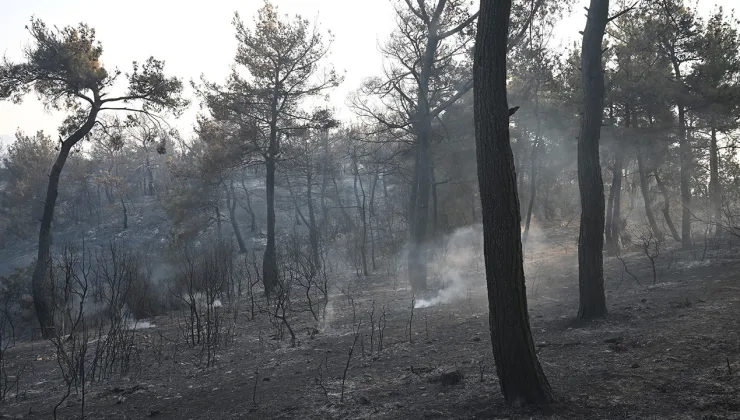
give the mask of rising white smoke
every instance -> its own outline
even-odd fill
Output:
[[[436,295],[428,299],[420,299],[415,302],[415,308],[423,308],[448,303],[465,298],[469,290],[479,286],[483,280],[482,276],[475,274],[483,268],[482,237],[482,230],[480,225],[476,225],[458,229],[443,240],[441,245],[430,251],[434,256],[429,265],[430,275],[439,279],[441,286]]]

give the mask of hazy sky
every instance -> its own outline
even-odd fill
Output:
[[[42,19],[50,25],[64,26],[84,22],[94,27],[104,48],[103,63],[108,68],[118,67],[124,71],[130,70],[133,60],[143,61],[150,56],[164,60],[166,73],[180,77],[186,82],[203,74],[211,81],[223,82],[233,60],[236,44],[231,21],[234,11],[238,11],[244,21],[251,22],[255,12],[263,4],[261,0],[218,0],[185,2],[174,0],[138,0],[116,1],[82,0],[0,0],[0,53],[14,60],[21,59],[21,48],[30,41],[25,27],[32,15]],[[342,107],[349,92],[356,90],[364,78],[378,73],[382,67],[382,58],[377,49],[378,42],[383,42],[394,27],[393,11],[390,0],[273,0],[281,13],[298,14],[310,19],[317,18],[322,28],[330,30],[335,34],[330,61],[339,72],[346,72],[345,82],[332,94],[331,101],[336,108]],[[22,106],[0,101],[0,135],[12,135],[19,128],[29,134],[41,129],[54,134],[64,114],[46,112],[36,98],[30,95]],[[563,20],[557,31],[559,41],[573,37],[586,25],[582,6],[587,0],[578,0],[573,15]],[[699,11],[706,13],[719,3],[729,10],[737,0],[702,0]],[[196,104],[175,125],[184,130],[189,130],[197,110]],[[343,109],[339,116],[347,116],[349,111]],[[188,97],[193,97],[188,87]]]

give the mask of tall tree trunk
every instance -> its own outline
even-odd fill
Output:
[[[318,273],[321,269],[320,243],[319,232],[319,228],[317,224],[313,200],[313,192],[312,194],[313,183],[312,170],[309,168],[306,179],[307,183],[306,187],[308,216],[309,240],[312,253],[312,267],[314,274]]]
[[[618,253],[622,222],[621,217],[621,195],[623,175],[623,170],[625,165],[624,158],[624,144],[616,144],[615,153],[615,160],[613,173],[612,188],[613,194],[609,193],[613,198],[612,214],[610,218],[611,224],[611,229],[609,229],[611,237],[611,241],[608,246],[609,253]],[[630,105],[625,105],[625,128],[630,129],[632,116]]]
[[[607,248],[610,253],[617,253],[619,249],[619,242],[621,223],[621,196],[624,162],[624,155],[620,144],[616,151],[612,183],[613,199],[612,214],[610,218],[611,223],[611,227],[610,231],[611,235],[611,241]]]
[[[344,206],[341,195],[341,191],[338,186],[335,174],[331,173],[331,178],[335,191],[337,203],[337,206],[340,210],[342,217],[345,231],[352,231],[354,228],[354,222],[347,212],[347,208]]]
[[[431,165],[430,170],[431,200],[432,198],[432,221],[431,232],[432,238],[436,237],[437,233],[438,225],[438,202],[437,187],[438,185],[436,181],[434,165]]]
[[[520,211],[514,158],[509,139],[509,113],[506,94],[506,56],[511,0],[490,1],[481,0],[474,61],[474,111],[478,176],[483,218],[484,251],[489,304],[489,318],[493,352],[502,393],[507,404],[518,405],[522,403],[545,404],[552,401],[551,389],[539,363],[533,344],[527,308],[520,225]]]
[[[360,247],[360,252],[362,270],[364,277],[369,275],[367,260],[367,231],[366,196],[359,171],[357,156],[352,157],[354,180],[354,193],[357,207],[362,224],[362,231]]]
[[[711,128],[710,153],[710,176],[709,189],[713,221],[715,224],[715,235],[719,235],[721,232],[722,214],[722,192],[719,177],[719,155],[717,139],[717,130],[713,125]]]
[[[415,183],[417,184],[412,199],[413,212],[410,227],[410,241],[408,261],[409,280],[414,291],[424,291],[427,287],[427,246],[426,241],[428,226],[431,185],[430,173],[431,167],[430,135],[432,120],[430,114],[429,93],[429,84],[434,71],[434,62],[439,42],[437,30],[440,16],[436,11],[427,26],[426,42],[418,82],[417,104],[413,126],[415,131],[416,137]],[[440,2],[437,6],[444,8],[444,2]]]
[[[541,122],[539,114],[538,90],[535,90],[535,111],[537,122],[536,121],[537,127],[532,147],[531,156],[530,184],[529,199],[525,221],[524,231],[522,237],[523,246],[526,250],[526,245],[528,238],[530,227],[532,214],[536,197],[537,176],[538,162],[538,150],[540,145],[542,133],[541,132]]]
[[[128,214],[126,205],[123,196],[123,195],[119,190],[119,196],[120,202],[122,206],[123,218],[123,230],[127,230],[128,226]]]
[[[692,248],[691,235],[691,196],[690,185],[692,158],[691,157],[691,147],[687,135],[686,109],[683,100],[680,96],[677,102],[678,116],[680,166],[680,186],[682,205],[682,220],[681,241],[683,250]],[[676,58],[672,56],[672,62],[676,80],[679,84],[683,83],[679,64]]]
[[[244,192],[245,193],[246,205],[242,206],[249,215],[250,217],[250,232],[255,234],[256,230],[256,218],[255,213],[252,208],[251,201],[251,195],[248,188],[247,188],[244,176],[242,176],[241,181],[241,185]],[[236,197],[234,194],[234,199],[236,202]]]
[[[612,234],[611,230],[613,225],[612,221],[614,200],[614,195],[615,191],[613,181],[613,175],[612,178],[612,183],[609,189],[609,193],[607,202],[606,207],[606,216],[604,233],[605,237],[605,243],[609,246],[612,242]],[[612,169],[616,169],[613,166]]]
[[[373,182],[371,188],[369,206],[369,230],[371,246],[371,262],[373,270],[377,270],[376,258],[375,253],[375,237],[373,227],[373,222],[376,216],[375,211],[375,198],[379,176],[379,170],[377,167],[374,174]]]
[[[266,187],[267,221],[267,241],[265,250],[263,256],[263,280],[266,294],[271,294],[277,284],[278,278],[277,256],[275,238],[275,181],[276,163],[274,157],[269,157],[266,161]]]
[[[426,240],[428,225],[430,193],[431,188],[429,147],[427,133],[420,132],[417,148],[418,157],[415,178],[417,182],[415,201],[413,205],[413,210],[411,228],[411,236],[408,259],[408,268],[410,284],[415,292],[424,291],[427,287],[427,247]]]
[[[609,0],[591,0],[585,29],[583,35],[581,62],[584,100],[580,131],[578,139],[578,176],[581,204],[580,230],[578,251],[579,261],[579,283],[580,301],[578,319],[590,319],[604,317],[607,312],[605,299],[603,271],[604,219],[604,192],[599,155],[599,142],[602,119],[604,95],[604,78],[602,66],[602,42],[608,18]]]
[[[219,204],[218,203],[218,199],[217,197],[217,201],[214,207],[216,216],[217,230],[217,239],[220,241],[222,237],[222,217]]]
[[[155,194],[154,189],[154,180],[153,173],[151,169],[150,159],[147,148],[145,151],[145,158],[146,180],[146,193],[148,196],[152,196]]]
[[[643,197],[646,215],[650,226],[653,233],[660,242],[663,238],[663,233],[658,226],[652,209],[652,201],[650,195],[649,188],[648,177],[644,161],[644,151],[642,147],[638,151],[637,156],[638,172],[641,192]]]
[[[665,220],[674,239],[679,242],[681,241],[681,238],[670,215],[670,202],[668,192],[658,173],[657,169],[654,169],[653,171],[656,183],[664,198],[664,204],[662,210],[663,215]]]
[[[247,249],[240,230],[236,217],[235,211],[237,202],[234,185],[233,181],[230,181],[228,189],[225,185],[224,187],[225,191],[227,200],[227,207],[229,212],[229,216],[230,222],[232,226],[239,249],[241,253],[247,253]]]
[[[327,191],[329,183],[329,153],[328,130],[323,130],[321,137],[322,146],[321,174],[320,205],[322,213],[321,227],[324,238],[328,238],[329,218],[329,209],[326,203]]]
[[[97,102],[91,110],[84,124],[61,144],[60,151],[50,172],[43,212],[40,223],[37,259],[31,282],[31,288],[35,311],[40,324],[42,336],[50,339],[54,334],[53,308],[50,297],[51,289],[47,283],[49,271],[52,266],[51,250],[52,240],[52,234],[51,229],[58,192],[60,176],[72,147],[91,131],[95,123],[100,106]]]

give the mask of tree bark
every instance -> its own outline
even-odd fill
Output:
[[[360,247],[360,252],[362,272],[365,277],[369,275],[367,260],[367,234],[368,230],[367,223],[366,200],[366,196],[360,175],[356,156],[352,156],[354,181],[353,186],[356,204],[362,224],[362,231]]]
[[[269,157],[266,161],[266,187],[267,221],[267,242],[263,258],[263,281],[266,294],[271,294],[277,284],[278,278],[277,258],[275,238],[275,181],[276,163],[274,157]]]
[[[719,177],[719,156],[717,138],[717,131],[715,127],[711,127],[710,152],[710,178],[709,189],[712,212],[713,222],[715,225],[715,235],[719,235],[721,232],[722,214],[722,192]]]
[[[663,237],[663,233],[658,226],[652,209],[652,201],[650,196],[648,179],[644,161],[644,152],[642,147],[638,151],[637,156],[638,172],[641,192],[643,197],[646,215],[651,229],[658,240],[662,241]]]
[[[613,199],[612,213],[610,218],[611,224],[611,229],[608,229],[610,233],[611,239],[608,249],[610,253],[618,253],[621,230],[621,195],[623,175],[623,170],[625,165],[624,158],[624,144],[616,144],[614,169],[613,174],[612,188],[611,188]],[[625,128],[628,129],[631,125],[631,108],[628,104],[625,108]]]
[[[250,232],[255,234],[256,230],[256,216],[252,208],[251,201],[251,196],[245,182],[244,176],[242,176],[241,181],[241,185],[243,190],[245,194],[246,205],[242,207],[246,210],[250,217]],[[236,201],[236,196],[234,196],[234,200]]]
[[[230,222],[232,226],[239,249],[241,253],[247,253],[247,249],[245,243],[241,234],[240,229],[236,217],[235,211],[237,202],[234,185],[233,181],[230,181],[229,187],[224,186],[226,194],[227,200],[227,207],[229,212],[229,216]]]
[[[581,204],[580,230],[578,251],[579,261],[579,283],[580,301],[578,319],[591,319],[604,317],[607,313],[604,290],[603,266],[604,224],[604,192],[599,155],[599,142],[603,111],[604,91],[604,78],[602,66],[602,42],[608,18],[609,0],[591,0],[583,37],[581,62],[584,103],[578,142],[578,176]]]
[[[605,237],[605,243],[609,246],[612,242],[612,234],[611,230],[613,225],[612,221],[614,200],[614,191],[613,176],[612,175],[612,183],[610,186],[609,193],[606,206],[606,216],[604,233]],[[612,169],[616,169],[613,166]]]
[[[411,220],[411,234],[408,261],[409,280],[413,290],[417,292],[427,290],[427,248],[426,239],[428,227],[430,194],[431,190],[429,145],[428,140],[428,131],[419,130],[418,134],[416,170],[415,168],[416,191],[413,198]]]
[[[529,201],[526,214],[524,230],[522,237],[523,247],[526,248],[530,227],[532,214],[536,197],[536,184],[538,164],[538,150],[541,139],[541,122],[539,114],[538,90],[535,90],[535,111],[537,122],[536,121],[537,127],[535,137],[532,148],[531,155],[530,189]]]
[[[52,234],[51,229],[58,192],[60,176],[72,147],[91,131],[96,121],[100,106],[96,100],[84,124],[62,143],[57,158],[50,171],[43,213],[40,223],[37,259],[31,282],[31,286],[35,312],[40,323],[42,336],[47,339],[54,335],[53,307],[49,295],[51,289],[46,287],[49,273],[52,263],[51,256]]]
[[[489,318],[493,351],[502,393],[507,404],[546,404],[552,401],[551,389],[539,363],[534,347],[528,318],[520,227],[520,214],[515,165],[509,134],[509,113],[506,95],[506,51],[511,0],[491,1],[481,0],[480,11],[474,56],[474,113],[476,132],[477,167],[483,219],[484,249],[489,305]]]
[[[691,146],[688,140],[687,134],[686,111],[684,102],[680,95],[677,102],[678,116],[680,166],[680,186],[682,205],[682,220],[681,241],[683,250],[692,248],[691,237],[691,211],[690,213],[691,199],[690,182],[692,161],[691,156]],[[680,65],[675,56],[671,58],[676,80],[680,84],[682,80]]]
[[[681,238],[670,215],[670,202],[668,192],[664,184],[659,176],[657,169],[654,169],[653,171],[656,181],[656,183],[664,198],[664,204],[662,210],[663,215],[665,220],[674,239],[679,242],[681,241]]]

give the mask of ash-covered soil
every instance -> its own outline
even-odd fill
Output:
[[[622,255],[629,274],[620,260],[612,257],[606,260],[606,282],[609,317],[601,322],[575,323],[578,302],[577,267],[573,245],[544,247],[527,257],[528,291],[532,329],[540,360],[558,399],[547,409],[507,409],[499,392],[491,350],[483,275],[472,267],[465,275],[477,277],[476,285],[451,302],[411,311],[412,294],[401,281],[379,274],[363,279],[334,274],[339,285],[354,299],[356,309],[354,322],[349,298],[335,288],[326,323],[316,331],[309,315],[296,316],[293,325],[299,340],[295,345],[271,338],[274,329],[263,314],[251,319],[248,301],[242,300],[236,312],[229,303],[223,310],[237,315],[237,328],[228,347],[219,351],[216,366],[206,367],[201,354],[184,343],[176,314],[151,320],[153,327],[138,330],[137,355],[128,375],[86,386],[85,417],[91,419],[416,419],[531,418],[570,419],[740,419],[740,252],[733,249],[691,253],[667,251],[657,259],[658,278],[654,285],[649,260],[638,251]],[[30,362],[30,367],[0,407],[2,418],[47,419],[64,391],[50,342],[38,341],[18,344],[9,350],[3,363],[9,373],[20,363]],[[79,418],[82,401],[75,393],[59,410],[59,418]],[[345,375],[343,400],[342,378],[359,320],[361,332]],[[379,351],[378,320],[385,307],[383,349]],[[374,301],[374,330],[371,347],[369,314]]]

